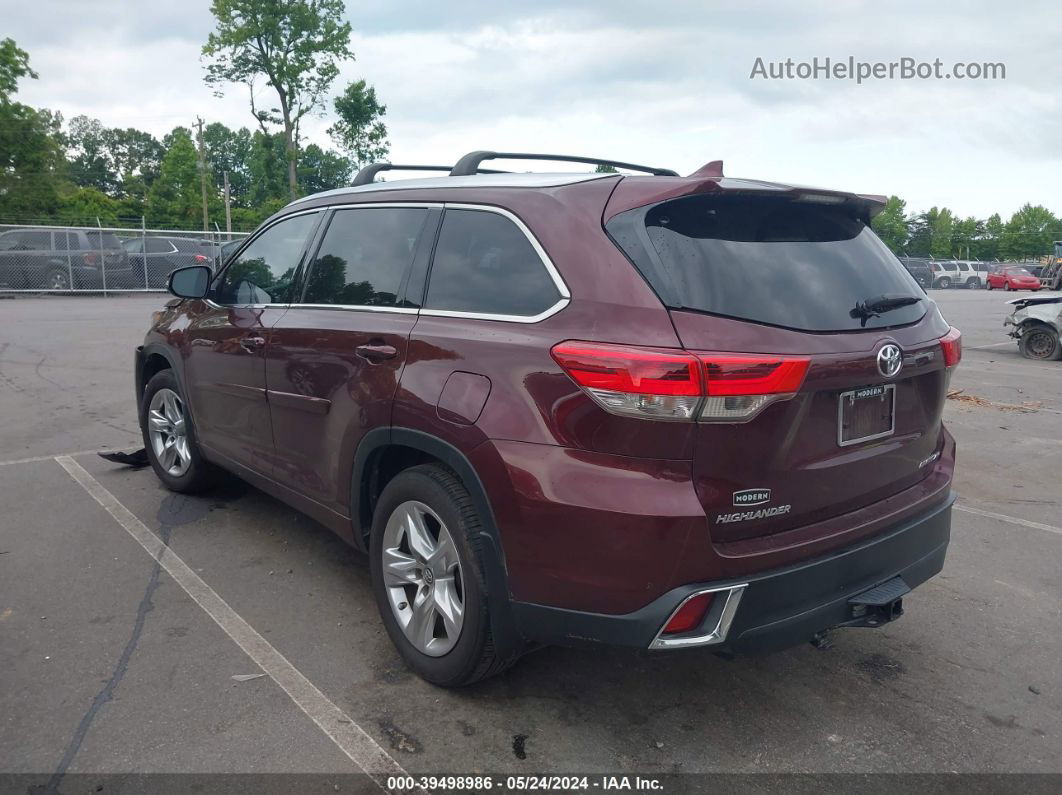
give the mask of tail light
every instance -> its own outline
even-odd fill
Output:
[[[194,257],[194,262],[198,265],[204,264],[211,260],[204,255],[196,254]]]
[[[594,343],[564,342],[553,347],[551,355],[571,378],[604,409],[616,414],[650,419],[720,421],[740,422],[750,419],[772,401],[791,398],[799,389],[809,365],[807,358],[756,355],[702,354]]]
[[[962,353],[961,336],[961,332],[953,326],[946,335],[940,339],[940,343],[946,368],[950,368],[954,367],[960,362]]]
[[[95,266],[98,261],[96,253],[84,253],[83,256],[83,261],[85,265],[91,266]]]
[[[699,360],[691,354],[604,344],[565,342],[554,346],[550,353],[569,376],[606,410],[617,414],[667,420],[689,420],[694,418],[703,394],[702,379]]]
[[[701,421],[745,421],[752,418],[770,403],[791,398],[800,388],[810,363],[808,358],[755,355],[698,354],[706,372],[707,396],[700,412]]]

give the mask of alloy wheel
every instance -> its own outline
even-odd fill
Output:
[[[436,513],[425,504],[418,501],[407,501],[396,507],[387,521],[382,540],[382,567],[383,580],[391,610],[404,635],[417,650],[428,656],[439,657],[451,651],[458,641],[464,622],[464,586],[459,555],[451,533]]]
[[[152,397],[147,414],[148,432],[153,452],[161,468],[174,477],[179,477],[185,474],[191,465],[191,459],[187,429],[187,422],[183,400],[175,391],[167,388],[161,388]]]

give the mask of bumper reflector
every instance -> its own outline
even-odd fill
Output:
[[[702,593],[694,596],[686,601],[674,614],[665,626],[662,632],[664,635],[683,633],[690,631],[701,624],[714,596],[714,593]]]

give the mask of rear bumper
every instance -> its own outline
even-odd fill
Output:
[[[899,524],[869,540],[802,563],[732,581],[690,584],[675,588],[635,612],[618,615],[599,614],[519,602],[512,605],[520,633],[531,642],[570,645],[614,645],[651,648],[662,627],[681,603],[696,592],[719,591],[699,628],[686,635],[692,642],[674,645],[701,646],[742,653],[776,650],[804,642],[823,630],[840,626],[875,626],[882,622],[857,615],[850,600],[898,577],[911,589],[941,571],[950,537],[951,509],[955,496],[950,492],[945,500],[927,512]]]

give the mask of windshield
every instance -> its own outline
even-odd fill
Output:
[[[783,198],[694,196],[622,213],[608,222],[607,231],[633,261],[668,308],[703,312],[807,331],[857,330],[863,327],[852,311],[860,303],[883,295],[924,296],[918,284],[868,226],[843,207],[803,203]],[[922,301],[867,319],[866,328],[907,324],[919,320],[927,311]]]
[[[1007,272],[1013,275],[1030,276],[1034,275],[1028,270],[1024,268],[1010,268]]]

